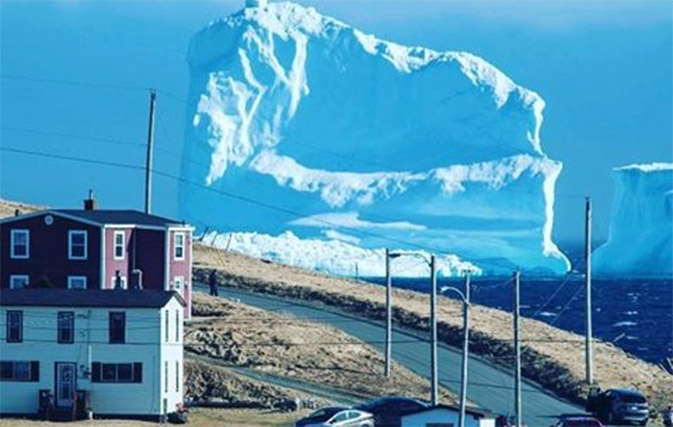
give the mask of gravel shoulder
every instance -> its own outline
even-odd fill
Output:
[[[385,292],[383,287],[360,281],[335,277],[253,258],[241,254],[219,250],[197,244],[194,248],[194,280],[206,282],[211,270],[215,269],[220,283],[247,290],[322,304],[369,319],[380,320],[385,318]],[[582,404],[589,389],[584,382],[584,341],[582,336],[556,328],[536,320],[525,318],[521,321],[523,375],[559,396]],[[610,343],[596,340],[594,345],[595,377],[598,385],[605,389],[613,387],[633,387],[647,395],[653,407],[659,410],[673,403],[673,377],[658,367],[628,354]],[[511,368],[513,348],[512,314],[503,311],[473,304],[470,315],[471,329],[470,351],[500,366]],[[393,293],[394,306],[393,315],[395,324],[420,331],[427,331],[429,324],[429,295],[407,290],[395,289]],[[461,307],[457,301],[440,296],[438,306],[440,339],[450,345],[459,346],[461,341]]]

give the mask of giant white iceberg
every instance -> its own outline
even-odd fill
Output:
[[[656,164],[633,165],[616,168],[613,175],[616,188],[613,203],[608,241],[595,251],[593,268],[596,275],[628,277],[660,277],[673,278],[673,164],[655,163]]]
[[[188,57],[191,77],[182,164],[180,198],[181,215],[203,229],[264,234],[295,255],[276,254],[282,260],[310,259],[332,273],[350,274],[354,260],[345,261],[347,271],[334,263],[320,263],[319,259],[335,259],[334,245],[300,245],[285,232],[300,240],[340,241],[377,253],[384,247],[457,255],[487,272],[507,273],[515,268],[544,273],[564,273],[570,264],[552,241],[554,187],[562,165],[544,155],[539,135],[544,101],[535,93],[520,86],[484,60],[465,52],[439,52],[420,47],[407,47],[380,39],[294,3],[253,4],[206,27],[192,38]],[[246,243],[239,250],[254,254],[256,248]],[[296,252],[305,247],[303,257]]]

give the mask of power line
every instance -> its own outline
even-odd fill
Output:
[[[0,130],[37,134],[40,135],[45,135],[76,140],[93,141],[102,143],[127,146],[146,147],[146,144],[121,140],[96,137],[91,136],[77,135],[66,133],[47,131],[32,129],[22,128],[7,126],[1,126]]]
[[[144,91],[150,90],[150,87],[145,87],[129,85],[100,82],[92,82],[47,78],[31,77],[12,75],[0,75],[0,79],[9,80],[31,82],[35,83],[48,84],[64,85],[86,87],[95,87],[119,90]]]

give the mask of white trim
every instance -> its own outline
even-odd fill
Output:
[[[164,283],[164,290],[168,290],[169,283],[170,265],[171,258],[170,255],[170,230],[165,228],[165,260]]]
[[[100,261],[100,289],[105,289],[106,267],[105,246],[106,248],[106,233],[105,229],[101,226],[100,233],[101,244]]]
[[[104,223],[103,228],[107,229],[111,229],[124,228],[124,229],[133,228],[153,230],[163,230],[166,228],[162,226],[155,226],[135,224],[105,224]]]
[[[87,230],[68,230],[68,260],[87,260],[88,254],[88,234]],[[84,234],[84,252],[83,256],[73,256],[72,251],[72,237],[76,234]]]
[[[18,287],[15,287],[13,281],[16,279],[25,279],[25,284],[19,288],[24,288],[29,282],[29,276],[27,275],[10,275],[10,279],[9,286],[10,289],[15,289]]]
[[[184,260],[185,258],[185,249],[186,243],[185,245],[186,240],[185,238],[186,234],[183,232],[174,231],[176,232],[173,232],[173,241],[172,256],[173,260],[180,261]],[[176,256],[177,243],[177,239],[178,235],[182,237],[182,242],[180,246],[182,251],[181,252],[181,256]]]
[[[68,289],[86,289],[88,288],[87,277],[88,276],[68,276],[67,281]],[[76,279],[85,281],[84,282],[84,287],[82,288],[77,287],[73,287],[72,281]]]
[[[126,246],[126,236],[124,235],[127,233],[123,230],[119,231],[114,231],[113,234],[113,258],[116,260],[124,260],[125,258]],[[122,252],[121,256],[117,256],[117,236],[120,236],[118,235],[122,236],[122,240],[121,244]]]
[[[30,229],[10,229],[10,259],[30,259]],[[20,234],[26,234],[26,255],[19,255],[15,254],[15,235]]]

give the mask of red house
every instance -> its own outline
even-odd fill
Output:
[[[132,210],[119,210],[97,209],[93,200],[87,199],[83,210],[69,209],[52,209],[7,218],[0,220],[0,288],[19,288],[31,284],[71,289],[112,289],[116,287],[173,290],[178,291],[186,302],[186,318],[191,317],[192,237],[193,228],[181,222]]]

